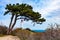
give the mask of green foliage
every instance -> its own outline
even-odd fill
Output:
[[[45,21],[45,19],[43,18],[41,18],[41,14],[38,12],[34,12],[32,7],[30,5],[26,4],[22,4],[16,3],[18,4],[12,4],[14,5],[8,4],[6,7],[7,10],[4,15],[8,13],[9,12],[11,12],[11,14],[16,14],[22,17],[19,18],[21,19],[23,19],[28,20],[26,19],[31,20],[32,20],[32,21],[37,23],[37,22],[41,23]],[[24,15],[24,19],[23,17]]]
[[[41,24],[46,21],[45,20],[44,18],[41,18],[41,14],[38,12],[34,12],[32,6],[31,6],[27,4],[22,4],[16,3],[18,4],[7,4],[5,10],[6,8],[6,13],[5,11],[4,15],[9,14],[11,14],[12,15],[11,20],[9,27],[9,31],[11,31],[15,25],[17,20],[20,19],[24,19],[24,21],[29,21],[30,20],[34,23]],[[14,22],[13,21],[14,18]],[[14,17],[14,16],[15,16],[16,17]],[[19,19],[19,17],[20,17],[20,18]],[[13,23],[12,24],[12,22],[13,22]]]

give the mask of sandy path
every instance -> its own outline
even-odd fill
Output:
[[[20,40],[17,36],[13,36],[9,35],[8,36],[0,37],[0,40]]]

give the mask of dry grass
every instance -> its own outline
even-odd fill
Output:
[[[38,32],[33,32],[29,29],[26,30],[26,29],[19,28],[15,29],[12,31],[12,35],[18,36],[20,39],[21,40],[60,40],[60,27],[57,23],[56,25],[50,25],[50,28],[46,29],[46,31],[45,32],[41,32],[37,33]],[[4,33],[3,31],[2,33]]]

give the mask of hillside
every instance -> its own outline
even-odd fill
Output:
[[[13,30],[12,31],[11,35],[7,36],[3,36],[4,35],[6,35],[7,30],[6,32],[6,27],[0,26],[0,40],[60,40],[60,26],[57,26],[56,24],[56,28],[51,27],[51,28],[46,29],[45,32],[35,32],[27,28],[28,29],[17,28]],[[15,36],[10,36],[13,35]],[[3,37],[1,37],[2,35]]]

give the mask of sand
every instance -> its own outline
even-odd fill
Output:
[[[0,40],[20,40],[17,36],[13,36],[10,35],[6,36],[0,37]]]

